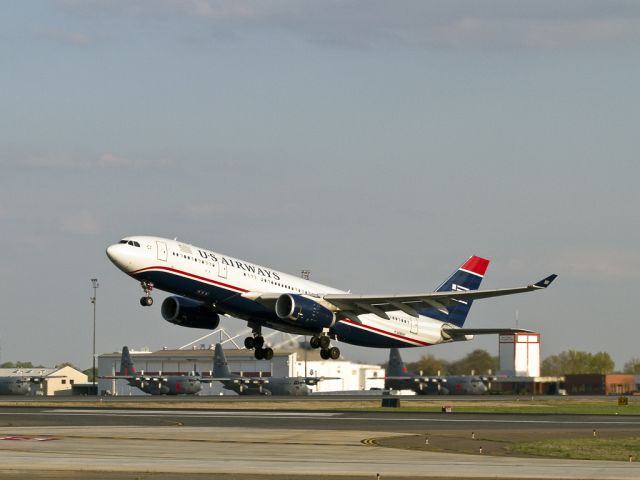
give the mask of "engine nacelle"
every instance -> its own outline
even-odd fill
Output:
[[[219,315],[214,311],[212,307],[203,303],[183,297],[173,296],[165,299],[162,304],[161,309],[161,313],[164,319],[169,322],[184,327],[214,330],[218,327],[220,320]]]
[[[327,328],[332,326],[336,317],[333,312],[316,302],[300,295],[294,294],[283,294],[277,299],[275,307],[276,315],[281,319],[307,329],[314,330],[320,332],[323,328]]]

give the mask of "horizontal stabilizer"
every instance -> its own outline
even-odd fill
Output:
[[[510,328],[442,328],[442,333],[451,337],[455,337],[469,335],[483,335],[492,334],[505,335],[519,333],[537,333],[528,329]]]

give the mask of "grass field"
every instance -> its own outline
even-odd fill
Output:
[[[0,400],[0,406],[35,407],[72,407],[158,409],[193,409],[216,410],[242,409],[249,410],[311,410],[336,411],[442,412],[442,406],[450,406],[453,413],[498,413],[561,414],[619,415],[640,415],[640,398],[630,397],[628,406],[618,406],[617,397],[587,398],[528,397],[520,399],[503,399],[493,396],[488,396],[481,399],[468,400],[451,397],[435,397],[427,400],[401,399],[401,408],[381,408],[381,399],[345,400],[307,398],[303,400],[282,398],[254,399],[243,397],[235,401],[217,401],[216,397],[209,399],[203,397],[196,399],[165,398],[157,401],[144,396],[141,400],[100,398],[96,399],[58,401],[45,399],[34,400]]]
[[[571,459],[600,460],[629,461],[629,456],[634,461],[638,461],[640,456],[640,437],[628,437],[626,438],[602,438],[560,439],[515,444],[509,447],[514,452],[530,455]]]
[[[406,403],[407,407],[402,407],[402,411],[409,411],[440,412],[444,405],[450,406],[453,413],[507,413],[520,414],[524,413],[535,414],[578,414],[601,415],[640,415],[640,402],[632,401],[626,406],[619,406],[616,398],[607,398],[600,400],[551,400],[543,399],[512,401],[495,401],[489,400],[485,401],[463,402],[442,401],[437,404],[423,404]],[[379,407],[375,410],[390,410]]]

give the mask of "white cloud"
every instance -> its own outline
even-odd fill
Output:
[[[589,280],[606,282],[611,281],[632,281],[637,282],[640,278],[640,253],[635,249],[614,249],[610,247],[573,247],[562,251],[552,253],[543,261],[547,265],[553,265],[554,270],[561,275],[566,275],[573,279]]]
[[[154,18],[186,17],[209,23],[214,30],[227,29],[239,32],[255,29],[268,29],[285,31],[315,42],[352,47],[365,47],[370,48],[393,45],[405,45],[434,48],[524,48],[549,49],[640,42],[640,3],[626,0],[603,2],[580,0],[560,2],[553,0],[542,0],[535,2],[514,2],[510,0],[488,0],[480,3],[475,0],[444,0],[436,1],[406,0],[398,2],[375,0],[312,1],[290,0],[130,0],[126,2],[113,0],[64,0],[59,4],[69,12],[86,15],[98,12],[115,16],[130,16]]]
[[[77,235],[96,235],[103,232],[103,226],[92,213],[87,210],[82,210],[80,211],[66,213],[60,220],[60,228],[62,232]]]

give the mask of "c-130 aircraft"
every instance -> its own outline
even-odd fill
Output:
[[[263,343],[262,328],[270,328],[287,333],[311,336],[310,345],[319,349],[322,359],[337,359],[341,355],[338,347],[330,345],[332,340],[368,347],[383,348],[418,347],[450,342],[471,340],[474,335],[521,332],[527,330],[502,328],[480,329],[464,328],[465,321],[474,300],[546,289],[557,276],[551,275],[538,282],[521,287],[486,290],[478,290],[489,263],[488,259],[472,256],[433,292],[410,294],[388,294],[366,295],[354,294],[269,268],[175,240],[149,236],[129,236],[106,248],[107,256],[119,269],[140,282],[145,295],[139,300],[142,306],[152,306],[151,292],[155,288],[175,294],[162,301],[161,314],[165,320],[181,326],[214,330],[219,324],[221,314],[247,321],[253,335],[245,338],[244,347],[254,350],[255,359],[271,359],[274,351]]]
[[[221,382],[226,390],[230,390],[241,395],[277,395],[300,396],[308,395],[311,391],[309,387],[315,385],[322,380],[337,379],[337,377],[247,377],[230,372],[222,345],[218,343],[215,346],[213,375],[212,379]]]
[[[121,359],[120,371],[113,375],[100,376],[99,378],[104,379],[118,380],[119,379],[126,380],[130,386],[135,387],[146,393],[153,395],[192,395],[198,393],[202,388],[201,383],[206,383],[212,380],[204,380],[194,372],[192,374],[178,375],[163,375],[161,372],[156,375],[150,375],[137,371],[131,358],[128,347],[124,346],[122,350]]]

